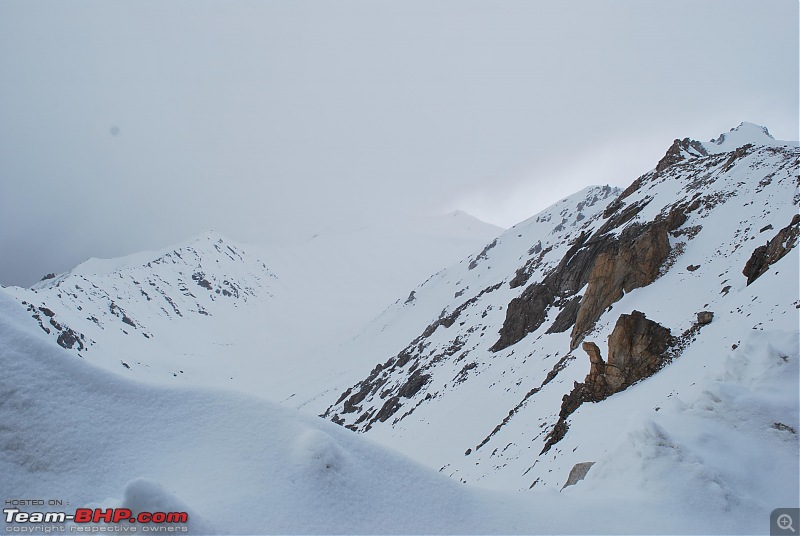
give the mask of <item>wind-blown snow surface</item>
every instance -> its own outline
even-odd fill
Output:
[[[65,501],[66,510],[82,507],[127,507],[135,511],[188,511],[191,532],[247,534],[288,533],[435,533],[642,532],[656,522],[661,529],[674,532],[686,527],[729,530],[740,520],[734,511],[731,521],[718,526],[703,521],[702,510],[679,521],[641,497],[569,497],[551,493],[523,495],[485,491],[465,486],[326,421],[231,392],[147,386],[90,366],[56,345],[28,322],[23,310],[5,295],[0,297],[0,472],[0,497],[7,499],[55,498]]]
[[[498,234],[502,230],[460,211],[413,222],[388,221],[360,229],[330,231],[300,243],[271,246],[240,245],[213,231],[162,251],[137,253],[121,259],[91,259],[70,271],[26,289],[16,287],[0,288],[29,309],[32,322],[79,356],[110,371],[152,383],[214,386],[223,385],[278,401],[292,394],[291,385],[302,383],[310,370],[329,364],[323,349],[346,339],[417,282],[444,265],[453,264]]]

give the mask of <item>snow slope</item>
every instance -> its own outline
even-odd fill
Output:
[[[766,127],[747,122],[743,122],[738,126],[731,129],[728,133],[724,133],[716,138],[701,144],[709,154],[714,154],[727,153],[745,145],[750,144],[757,146],[790,147],[796,147],[798,142],[786,141],[779,141],[774,139]]]
[[[291,394],[288,385],[300,382],[306,369],[314,369],[322,348],[345,339],[428,273],[465,256],[501,230],[461,212],[409,222],[387,221],[366,228],[330,231],[301,243],[266,246],[241,245],[213,231],[162,251],[139,253],[118,259],[91,259],[70,271],[26,289],[16,287],[0,288],[29,310],[31,321],[77,355],[110,371],[152,383],[213,386],[225,385],[271,399],[281,399]]]
[[[188,512],[191,533],[272,534],[359,533],[474,534],[620,532],[620,519],[627,516],[623,531],[642,532],[654,523],[665,530],[676,532],[688,526],[705,530],[712,527],[701,515],[677,520],[641,498],[571,497],[555,493],[519,494],[492,492],[464,486],[329,422],[233,392],[150,386],[100,370],[51,343],[8,296],[0,295],[0,421],[0,496],[9,499],[60,499],[66,509],[124,507],[139,511]],[[725,531],[736,526],[731,521],[714,527]],[[42,511],[42,507],[20,507],[21,511]],[[41,527],[23,524],[10,530]]]
[[[0,288],[0,492],[4,497],[61,498],[74,507],[92,505],[189,510],[194,532],[267,533],[764,533],[771,509],[799,503],[798,252],[792,249],[748,285],[742,270],[768,240],[772,245],[798,214],[798,146],[772,140],[762,128],[744,124],[710,144],[677,139],[660,163],[622,192],[606,187],[585,188],[497,237],[416,286],[403,273],[421,271],[443,242],[465,249],[444,221],[446,241],[415,237],[405,228],[327,233],[293,250],[244,247],[213,233],[172,249],[123,260],[91,263],[31,289]],[[620,316],[640,311],[676,336],[663,369],[598,402],[585,402],[563,417],[564,402],[591,369],[580,342],[596,341],[604,359],[610,359],[607,341]],[[669,254],[658,260],[654,279],[626,286],[580,331],[577,320],[601,281],[600,259],[589,254],[599,244],[624,259],[629,236],[647,236],[663,230]],[[565,488],[571,469],[581,462],[593,462],[583,480]],[[700,327],[695,318],[699,311],[714,311],[713,322]],[[303,414],[262,400],[265,396],[305,410]],[[389,296],[396,301],[370,322],[366,322]],[[558,273],[556,296],[541,290]],[[307,414],[320,413],[362,435]],[[561,424],[569,426],[558,442],[548,443]]]
[[[310,376],[320,378],[308,381],[310,385],[325,385],[326,389],[322,394],[309,386],[297,385],[298,395],[292,399],[292,405],[309,409],[317,413],[323,412],[331,402],[330,397],[335,397],[359,380],[375,366],[377,360],[394,355],[444,312],[449,312],[481,293],[484,289],[498,285],[529,258],[536,258],[544,265],[550,266],[557,262],[558,253],[565,244],[576,236],[587,222],[598,218],[607,205],[619,194],[621,190],[606,186],[585,188],[513,227],[466,258],[430,276],[422,283],[408,288],[403,298],[399,299],[363,328],[358,336],[326,349],[331,365],[307,372]],[[510,299],[514,292],[503,287],[492,292],[501,301]],[[487,314],[502,315],[499,309],[489,307]],[[345,360],[348,367],[335,366]]]
[[[484,253],[438,274],[417,289],[413,300],[388,310],[371,328],[343,350],[365,361],[359,380],[308,402],[308,406],[336,422],[396,448],[458,480],[496,489],[562,489],[574,463],[596,462],[584,482],[563,492],[582,495],[611,490],[623,496],[640,494],[669,505],[677,516],[704,507],[710,519],[723,524],[739,508],[751,519],[734,531],[762,531],[773,507],[798,503],[798,257],[795,249],[748,286],[742,271],[755,249],[793,221],[800,199],[797,181],[800,157],[797,145],[773,141],[763,130],[743,124],[722,139],[718,153],[683,150],[704,144],[678,140],[656,169],[642,176],[615,200],[613,196],[576,221],[576,203],[595,196],[594,190],[583,191],[504,233]],[[578,259],[593,244],[623,240],[627,232],[668,220],[673,210],[680,216],[668,234],[669,252],[652,283],[625,291],[599,314],[586,333],[575,334],[575,319],[564,313],[590,293],[587,285],[565,291],[540,308],[544,316],[537,326],[526,311],[509,319],[513,300],[534,312],[538,293],[529,291],[570,259]],[[562,412],[562,400],[591,370],[580,341],[595,341],[607,359],[607,340],[621,314],[639,311],[684,339],[662,371],[600,402],[583,404],[566,418],[567,434],[551,447],[547,445]],[[533,325],[523,336],[501,345],[506,324]],[[696,313],[707,310],[715,313],[712,324],[696,327]],[[684,505],[680,496],[693,497],[696,506]]]

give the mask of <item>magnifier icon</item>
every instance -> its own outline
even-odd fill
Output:
[[[792,525],[793,521],[791,516],[787,514],[781,514],[777,519],[777,526],[783,530],[791,530],[792,534],[796,532]]]

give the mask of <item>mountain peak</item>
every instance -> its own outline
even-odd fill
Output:
[[[775,140],[766,127],[747,122],[742,123],[708,142],[700,142],[691,138],[675,139],[672,145],[656,167],[656,171],[661,172],[672,164],[693,158],[732,152],[746,145],[750,145],[758,147],[771,146],[796,146],[798,142]]]
[[[733,150],[746,144],[763,145],[773,145],[776,141],[766,127],[747,122],[742,122],[739,126],[732,128],[728,133],[724,133],[702,145],[711,153],[727,152]]]
[[[222,243],[231,242],[228,238],[217,231],[209,229],[200,233],[193,238],[183,243],[183,246],[202,243],[206,241],[209,241],[213,243]]]

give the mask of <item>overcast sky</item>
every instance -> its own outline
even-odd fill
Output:
[[[109,257],[168,246],[211,228],[241,242],[265,242],[287,236],[303,237],[330,228],[462,209],[492,223],[508,227],[588,184],[624,185],[654,166],[675,138],[690,136],[705,141],[745,121],[766,125],[777,139],[798,139],[798,4],[795,0],[585,1],[259,1],[45,2],[4,0],[0,5],[0,283],[29,285],[46,273],[64,271],[92,256]]]

